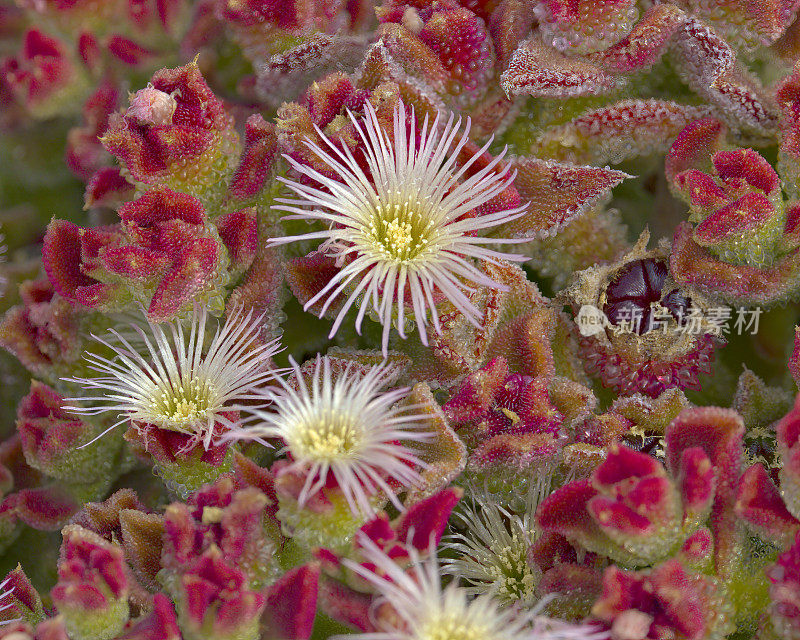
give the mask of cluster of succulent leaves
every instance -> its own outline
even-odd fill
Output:
[[[458,578],[471,595],[489,594],[500,607],[531,609],[614,640],[800,639],[800,345],[800,65],[800,2],[781,0],[0,0],[0,224],[7,244],[0,326],[0,574],[8,574],[0,604],[0,636],[16,640],[291,639],[383,631],[396,621],[373,587],[350,570],[365,535],[403,566],[438,543],[443,585]],[[335,372],[389,361],[432,436],[419,444],[420,485],[396,488],[403,509],[377,496],[378,514],[353,513],[330,482],[312,501],[297,500],[303,482],[279,453],[258,443],[224,442],[205,448],[164,429],[121,426],[101,436],[117,417],[74,414],[65,400],[86,393],[74,380],[93,377],[84,354],[104,348],[91,337],[131,323],[187,321],[199,304],[221,319],[242,308],[260,318],[263,340],[281,339],[276,366],[327,354]],[[425,339],[393,326],[388,355],[382,352],[380,319],[367,317],[357,333],[349,316],[331,338],[329,332],[343,299],[323,308],[314,298],[343,266],[309,242],[268,244],[270,238],[308,232],[305,221],[285,220],[274,207],[301,165],[337,179],[305,142],[328,139],[355,151],[367,101],[389,135],[398,104],[411,106],[418,121],[451,113],[471,121],[467,151],[484,167],[507,146],[510,152],[497,166],[516,175],[476,216],[524,205],[524,213],[488,232],[526,263],[482,262],[478,266],[498,287],[476,287],[468,296],[481,319],[477,327],[446,300],[436,301],[442,329]],[[597,331],[580,331],[581,309],[602,309],[608,321]],[[638,309],[645,324],[627,328],[623,318]]]

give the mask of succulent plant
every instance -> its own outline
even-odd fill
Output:
[[[319,640],[353,635],[375,640],[779,640],[800,638],[800,2],[781,0],[0,0],[0,417],[0,623],[0,640]]]

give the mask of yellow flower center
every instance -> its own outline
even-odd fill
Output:
[[[443,612],[440,616],[425,623],[419,631],[418,637],[422,640],[485,640],[491,637],[488,626],[476,622],[455,614]]]
[[[308,458],[318,461],[331,461],[350,456],[356,449],[360,441],[361,428],[359,424],[349,416],[326,412],[326,415],[318,416],[299,425],[296,430],[295,436],[290,446],[299,457]]]
[[[387,258],[399,263],[407,263],[413,260],[429,245],[429,236],[433,223],[426,214],[426,210],[418,200],[410,201],[403,199],[401,194],[397,193],[397,202],[384,204],[377,207],[367,233],[371,241]]]
[[[526,553],[528,544],[519,538],[518,534],[514,532],[510,545],[497,542],[490,547],[497,559],[496,564],[490,564],[486,569],[488,574],[499,587],[500,593],[509,600],[524,599],[533,595],[534,587],[538,581],[527,563]]]
[[[215,388],[210,382],[193,379],[186,386],[165,389],[159,388],[154,395],[150,404],[151,412],[158,417],[157,421],[160,427],[180,431],[194,431],[194,425],[206,419],[211,408],[211,399],[215,393]]]

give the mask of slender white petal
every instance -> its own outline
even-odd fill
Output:
[[[504,288],[477,269],[473,260],[524,260],[528,258],[497,252],[479,245],[516,242],[510,239],[484,238],[478,234],[523,215],[525,206],[484,215],[469,215],[504,190],[515,178],[507,171],[495,171],[505,152],[467,178],[463,177],[489,146],[490,142],[458,168],[455,160],[468,142],[469,120],[462,132],[460,119],[455,122],[452,113],[444,124],[438,114],[431,124],[426,117],[419,132],[412,111],[411,130],[407,131],[407,111],[401,102],[394,112],[394,143],[381,128],[373,106],[365,102],[366,117],[362,122],[347,112],[363,144],[369,177],[347,146],[339,147],[318,130],[323,146],[307,140],[306,145],[340,178],[336,181],[287,156],[294,170],[306,179],[302,181],[282,180],[299,198],[280,199],[274,208],[289,214],[286,219],[302,219],[327,223],[328,230],[269,240],[274,246],[300,240],[323,239],[318,250],[335,259],[342,271],[306,305],[306,309],[323,300],[322,315],[335,297],[342,293],[352,298],[339,312],[330,334],[334,335],[355,301],[361,306],[356,323],[358,329],[367,311],[383,325],[382,351],[387,352],[390,327],[396,324],[400,337],[405,338],[405,319],[414,319],[423,343],[427,343],[426,324],[441,332],[436,309],[437,299],[446,298],[472,322],[478,324],[482,315],[466,294],[474,289],[473,285]]]
[[[439,563],[432,544],[428,558],[422,559],[412,547],[410,551],[412,563],[408,571],[402,568],[365,535],[359,539],[364,560],[375,567],[375,572],[351,560],[344,560],[345,565],[370,583],[397,614],[397,625],[372,633],[356,634],[362,640],[600,640],[609,636],[587,625],[570,624],[548,619],[540,614],[545,602],[541,601],[534,607],[526,609],[519,607],[503,607],[490,594],[473,598],[454,581],[443,588]],[[353,636],[339,636],[334,640],[342,640]]]
[[[299,500],[301,504],[317,492],[332,474],[353,512],[364,515],[374,514],[372,495],[378,487],[398,508],[402,507],[388,483],[394,481],[405,487],[418,485],[421,480],[418,469],[425,466],[406,445],[430,437],[422,428],[424,418],[413,405],[399,406],[397,402],[407,396],[408,388],[381,391],[395,374],[395,368],[383,364],[374,366],[362,374],[349,365],[340,373],[334,375],[329,357],[316,356],[310,386],[296,362],[292,361],[294,376],[292,383],[279,379],[279,384],[265,389],[262,398],[273,407],[271,411],[254,411],[259,423],[232,430],[226,438],[263,441],[270,438],[280,439],[286,446],[280,451],[289,453],[296,468],[307,474],[307,481]]]
[[[14,587],[6,588],[11,579],[10,576],[0,583],[0,612],[8,609],[14,606],[14,602],[10,598],[14,590]],[[13,618],[15,619],[0,620],[0,626],[7,625],[20,621],[22,618]]]
[[[265,343],[258,339],[262,330],[261,317],[234,311],[216,332],[205,351],[207,314],[205,309],[193,314],[188,337],[182,323],[149,324],[147,332],[135,324],[125,333],[112,329],[108,338],[92,337],[115,354],[111,359],[90,352],[86,356],[90,369],[101,375],[93,378],[64,378],[98,394],[66,399],[70,404],[64,408],[79,414],[94,415],[106,412],[116,412],[120,419],[114,426],[130,421],[133,425],[146,424],[189,435],[208,449],[220,431],[235,426],[229,415],[243,409],[242,402],[262,399],[256,390],[278,375],[270,366],[270,358],[280,350],[277,340]]]

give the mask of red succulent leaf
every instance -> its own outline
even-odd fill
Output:
[[[670,272],[677,282],[685,286],[691,286],[725,300],[747,305],[769,304],[797,297],[800,269],[800,249],[794,249],[778,259],[769,268],[746,265],[736,265],[723,261],[693,239],[693,226],[688,223],[682,223],[675,229],[670,260]]]
[[[616,42],[628,32],[638,16],[635,0],[610,0],[601,4],[590,0],[544,0],[538,14],[541,29],[553,47],[574,53],[585,53],[604,48]]]
[[[3,590],[4,594],[2,601],[3,608],[0,612],[0,621],[9,621],[22,618],[28,621],[33,621],[42,618],[44,613],[41,597],[30,581],[19,563],[15,568],[7,574],[3,582],[4,586]]]
[[[119,98],[119,92],[117,88],[111,81],[105,80],[87,100],[83,109],[83,124],[70,130],[67,137],[67,145],[65,153],[65,161],[75,175],[82,179],[87,180],[104,165],[108,164],[111,159],[97,138],[106,131],[110,114],[116,109]]]
[[[702,221],[695,229],[694,238],[697,243],[702,246],[710,246],[730,238],[761,228],[772,220],[776,214],[773,204],[763,195],[759,193],[748,193],[730,204],[717,209]]]
[[[337,580],[323,579],[320,583],[319,602],[320,610],[332,618],[352,628],[365,632],[375,631],[373,620],[373,599],[371,595],[356,591],[346,586]]]
[[[148,317],[155,322],[172,318],[183,305],[209,287],[215,275],[220,257],[220,244],[209,234],[205,209],[197,198],[162,187],[155,187],[136,200],[126,203],[119,212],[123,227],[134,246],[127,246],[106,254],[105,267],[108,271],[124,277],[157,282],[148,308]]]
[[[677,30],[685,21],[685,13],[672,4],[659,4],[649,8],[628,34],[617,43],[596,53],[589,54],[587,58],[609,72],[619,74],[629,74],[646,70],[660,60]]]
[[[683,503],[687,518],[692,517],[698,520],[704,519],[710,508],[715,494],[716,482],[716,471],[704,449],[700,447],[691,447],[683,450],[680,462],[680,473],[678,479]]]
[[[704,106],[689,106],[662,100],[648,99],[644,100],[625,100],[586,112],[565,124],[550,128],[532,145],[531,153],[540,157],[583,164],[615,163],[660,149],[666,150],[686,125],[695,120],[709,115],[711,108]]]
[[[585,539],[597,537],[602,534],[595,520],[591,516],[587,509],[589,501],[599,495],[598,491],[594,488],[589,480],[578,480],[570,483],[556,490],[541,503],[536,514],[537,523],[545,531],[559,534],[570,540],[581,542]]]
[[[792,0],[766,0],[762,2],[754,3],[749,0],[725,0],[712,6],[700,5],[690,0],[679,0],[679,4],[695,11],[718,32],[738,46],[749,48],[769,45],[781,36],[788,26],[792,24],[798,8],[797,3]]]
[[[679,516],[675,490],[663,467],[658,461],[646,454],[615,443],[611,447],[606,458],[592,473],[591,482],[600,495],[590,499],[587,504],[589,512],[608,535],[619,543],[632,544],[632,539],[646,538],[662,531],[670,531]]]
[[[690,565],[704,565],[713,557],[714,543],[713,535],[707,527],[702,527],[687,537],[682,546],[677,557]]]
[[[44,268],[53,287],[58,293],[68,300],[96,308],[111,302],[118,289],[115,285],[105,284],[88,275],[81,267],[83,255],[87,247],[87,242],[96,242],[102,236],[89,234],[89,238],[83,239],[87,231],[70,222],[54,219],[48,226],[42,251]],[[119,238],[111,233],[103,234],[103,243],[114,244],[119,243]],[[96,255],[100,252],[96,248],[92,253]]]
[[[622,627],[624,622],[631,622],[631,612],[638,612],[644,623],[640,637],[657,639],[677,636],[689,640],[701,640],[710,634],[715,624],[716,611],[712,604],[712,584],[706,576],[689,574],[677,560],[671,559],[647,572],[623,571],[614,566],[607,568],[603,576],[602,594],[592,609],[593,615],[612,626]]]
[[[96,470],[97,455],[113,455],[113,440],[107,440],[90,448],[82,448],[95,434],[95,427],[63,410],[64,399],[51,388],[34,380],[29,394],[22,399],[18,407],[17,418],[17,427],[25,456],[30,465],[53,477],[75,482],[90,482],[97,479],[102,470]]]
[[[490,36],[486,29],[485,23],[468,8],[461,6],[446,6],[450,3],[430,3],[431,10],[424,9],[419,12],[423,25],[416,35],[423,42],[438,56],[453,82],[459,87],[459,91],[475,94],[484,91],[493,74],[494,54]]]
[[[39,376],[52,377],[59,365],[74,363],[80,356],[80,314],[70,303],[54,293],[53,288],[46,278],[40,280],[23,282],[19,288],[22,305],[11,308],[0,322],[0,345],[16,356],[24,366]]]
[[[398,540],[403,543],[409,542],[416,549],[420,551],[428,551],[432,542],[437,546],[447,526],[448,520],[452,511],[464,492],[457,488],[448,488],[418,502],[410,506],[400,517],[398,521],[394,526]]]
[[[219,638],[235,637],[256,626],[266,601],[265,596],[248,589],[245,573],[226,562],[218,548],[212,546],[192,562],[180,578],[180,595],[177,599],[179,618],[190,632],[196,633],[202,630],[210,630]]]
[[[119,167],[106,167],[100,169],[89,178],[84,197],[86,207],[102,206],[110,208],[117,208],[125,201],[130,200],[133,195],[134,187],[122,174]]]
[[[665,173],[668,180],[675,181],[678,175],[691,169],[702,171],[711,171],[710,158],[720,149],[728,132],[727,127],[717,119],[709,116],[697,120],[687,125],[678,135],[667,153],[665,164]]]
[[[728,151],[720,151],[712,156],[712,162],[717,175],[726,183],[745,181],[751,188],[760,190],[767,196],[771,196],[780,191],[781,181],[778,175],[766,159],[754,150],[745,148]]]
[[[117,637],[117,640],[181,640],[182,637],[176,619],[174,608],[168,597],[161,593],[156,593],[153,597],[153,609],[151,613],[142,619],[138,620],[133,626],[122,635]]]
[[[605,460],[594,472],[592,476],[592,485],[599,491],[612,490],[614,486],[628,479],[635,479],[647,476],[666,476],[664,469],[659,462],[647,454],[636,451],[625,446],[612,446]]]
[[[736,515],[770,538],[780,542],[787,542],[793,539],[800,529],[800,522],[788,510],[779,491],[763,466],[759,463],[748,468],[742,476],[738,488],[735,509]]]
[[[800,63],[795,63],[792,73],[785,78],[777,85],[775,93],[775,98],[783,113],[784,117],[790,126],[800,122]]]
[[[228,189],[231,197],[241,200],[255,196],[262,188],[272,168],[277,156],[277,132],[274,124],[266,121],[260,114],[253,114],[247,120],[245,126],[245,141],[239,165],[234,174]]]
[[[587,508],[589,512],[601,528],[617,535],[632,538],[646,537],[653,534],[655,528],[651,520],[639,514],[631,508],[612,499],[598,496],[588,501]]]
[[[506,360],[501,357],[491,359],[485,366],[467,376],[467,377],[451,398],[443,406],[444,412],[455,427],[465,423],[479,420],[490,408],[498,391],[510,373]]]
[[[113,114],[109,121],[109,127],[102,139],[107,150],[123,162],[135,180],[149,184],[157,184],[168,178],[181,167],[182,172],[187,164],[207,162],[213,146],[231,135],[232,123],[222,104],[207,85],[195,62],[175,69],[162,69],[152,76],[151,85],[131,96],[131,107],[123,112]],[[202,173],[203,169],[198,165],[193,168]]]
[[[63,88],[68,87],[75,77],[76,71],[68,56],[66,43],[37,29],[30,29],[23,36],[22,48],[18,56],[7,59],[0,71],[3,80],[22,104],[34,109],[54,99],[54,95]]]
[[[551,432],[525,433],[515,433],[511,432],[492,436],[482,441],[469,455],[468,466],[474,471],[481,472],[518,474],[531,469],[549,469],[557,458],[562,446],[558,439]]]
[[[788,549],[778,556],[776,563],[767,569],[766,573],[770,583],[770,602],[769,612],[772,624],[781,637],[790,638],[797,637],[800,632],[800,534],[798,534],[793,543]]]
[[[12,494],[14,512],[19,519],[35,529],[46,531],[55,531],[61,528],[73,514],[79,511],[82,505],[76,498],[64,489],[62,485],[55,484],[36,488],[24,489]]]
[[[701,447],[714,467],[716,474],[716,494],[711,514],[711,523],[716,543],[718,571],[726,571],[735,553],[736,516],[733,509],[736,498],[736,490],[740,475],[743,452],[742,445],[744,426],[741,416],[735,410],[713,407],[685,408],[669,426],[665,435],[666,463],[669,470],[675,475],[680,474],[680,464],[686,450],[695,447]]]
[[[314,297],[339,271],[334,259],[321,252],[315,251],[304,257],[289,259],[284,266],[286,279],[292,292],[302,305]],[[341,293],[326,311],[326,317],[334,317],[346,300]],[[310,312],[318,314],[324,302],[319,301],[307,308]]]
[[[119,611],[114,608],[114,601],[125,601],[128,594],[128,584],[127,571],[123,552],[120,547],[105,540],[96,534],[77,525],[69,525],[63,529],[63,539],[58,567],[58,581],[51,593],[53,600],[60,611],[72,622],[84,615],[101,615],[106,614],[113,618],[109,623],[110,628],[119,623],[119,616],[124,614],[123,625],[127,618],[127,611]]]
[[[608,196],[612,189],[631,176],[622,172],[606,168],[557,163],[530,157],[519,157],[510,162],[510,169],[517,171],[514,183],[522,202],[527,204],[527,212],[521,217],[499,227],[497,233],[509,238],[545,236],[553,235]]]
[[[731,46],[710,27],[694,17],[688,16],[673,40],[674,59],[680,70],[685,74],[689,86],[703,98],[718,108],[729,124],[754,130],[763,133],[775,131],[778,123],[778,109],[773,99],[754,77],[744,72],[737,63],[735,53]]]
[[[291,569],[267,590],[266,606],[262,619],[262,629],[266,630],[260,636],[266,640],[308,640],[311,635],[316,613],[320,571],[318,566],[311,564]]]
[[[582,58],[569,57],[547,46],[536,36],[519,45],[501,78],[501,87],[507,96],[528,95],[539,97],[567,97],[596,95],[608,93],[615,88],[615,79],[600,67]]]
[[[243,272],[252,265],[258,246],[258,215],[255,206],[224,214],[216,220],[217,230],[230,255],[231,261],[231,270],[235,272]]]

